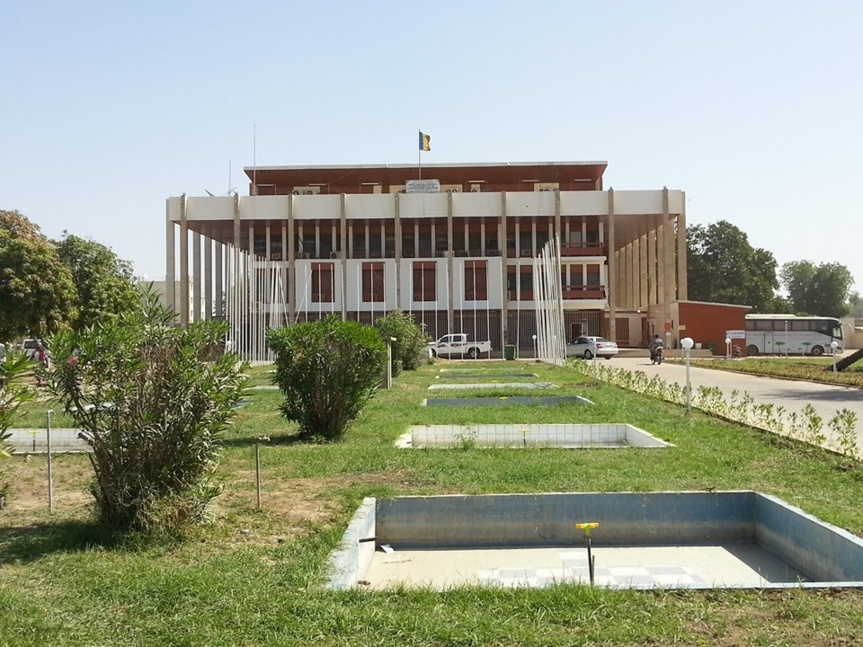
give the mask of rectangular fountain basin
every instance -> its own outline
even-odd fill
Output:
[[[429,386],[428,390],[459,390],[482,389],[535,389],[558,388],[555,384],[544,382],[503,383],[491,382],[480,383],[434,384]]]
[[[466,425],[414,425],[396,441],[396,446],[404,448],[449,447],[464,446],[468,444],[479,447],[501,447],[614,448],[627,447],[660,448],[673,446],[641,429],[628,424],[488,424]]]
[[[590,400],[580,396],[505,396],[497,397],[488,396],[484,397],[450,398],[430,398],[423,400],[422,406],[453,406],[457,407],[472,406],[499,406],[512,405],[547,406],[573,403],[590,405],[595,404]]]
[[[364,586],[375,589],[397,586],[429,587],[438,590],[459,586],[541,587],[559,583],[589,583],[584,534],[575,524],[594,521],[600,525],[591,531],[597,586],[632,588],[712,588],[863,587],[863,540],[842,529],[826,523],[773,496],[751,491],[717,492],[595,493],[559,493],[399,497],[392,499],[365,498],[331,557],[328,587],[338,589]]]

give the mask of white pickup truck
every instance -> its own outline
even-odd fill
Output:
[[[435,342],[431,342],[429,345],[430,354],[434,357],[462,358],[467,357],[473,359],[478,359],[482,353],[491,353],[491,345],[490,341],[470,341],[467,334],[461,333],[445,335]]]

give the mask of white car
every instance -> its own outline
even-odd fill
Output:
[[[566,357],[578,357],[590,360],[595,357],[604,357],[608,360],[613,356],[618,354],[619,350],[616,343],[602,337],[590,336],[582,336],[567,344],[566,349]]]

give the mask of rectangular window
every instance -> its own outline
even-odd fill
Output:
[[[482,301],[487,300],[487,261],[466,261],[464,264],[464,273],[465,283],[464,290],[465,300],[472,301]]]
[[[433,262],[413,262],[413,302],[431,302],[436,301],[436,264]]]
[[[587,264],[587,285],[592,286],[600,286],[600,268],[599,264]]]
[[[312,263],[312,278],[311,282],[312,296],[312,302],[317,303],[330,303],[334,302],[334,267],[332,263]]]
[[[362,298],[363,302],[382,302],[385,300],[384,295],[384,263],[379,262],[362,263]]]

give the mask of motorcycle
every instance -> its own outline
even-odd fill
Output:
[[[651,360],[652,364],[657,364],[661,365],[663,357],[663,348],[658,346],[651,355]]]

